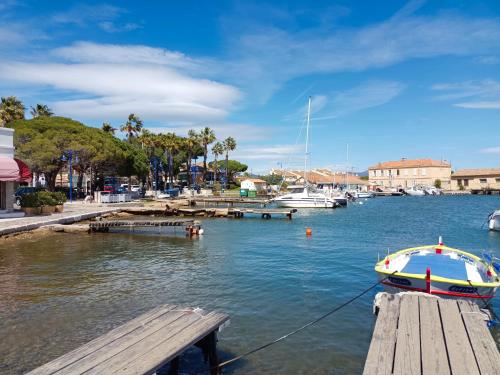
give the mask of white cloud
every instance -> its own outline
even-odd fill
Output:
[[[475,109],[500,109],[500,82],[492,79],[485,79],[483,80],[474,80],[456,83],[446,83],[436,84],[431,87],[432,90],[445,93],[434,97],[435,100],[444,100],[453,101],[466,99],[467,100],[452,104],[457,107]]]
[[[247,30],[233,36],[231,47],[232,53],[232,60],[223,66],[225,74],[230,74],[238,84],[245,85],[251,92],[260,93],[264,101],[286,81],[301,76],[318,73],[352,72],[385,67],[416,58],[429,58],[441,56],[461,56],[494,53],[500,49],[498,42],[500,38],[500,19],[475,18],[444,13],[434,16],[414,16],[410,14],[420,6],[418,2],[388,20],[358,28],[317,28],[291,32],[272,26],[262,26],[250,24]]]
[[[235,151],[235,155],[243,160],[256,160],[276,162],[277,161],[292,157],[294,155],[300,152],[303,152],[303,145],[279,145],[275,146],[251,146],[239,148]]]
[[[454,104],[454,106],[463,108],[476,109],[500,109],[500,101],[484,101],[482,102],[470,102],[458,103]]]
[[[500,154],[500,147],[488,147],[490,148],[485,148],[480,150],[480,153],[491,154]]]
[[[79,26],[85,26],[91,23],[115,19],[125,12],[124,9],[114,6],[106,4],[95,4],[91,5],[79,4],[65,11],[56,13],[51,18],[52,22],[60,24],[71,24]]]
[[[187,68],[191,69],[203,63],[202,62],[191,58],[179,52],[159,48],[155,48],[142,45],[134,45],[100,44],[80,41],[66,47],[55,48],[51,53],[54,56],[73,62],[84,63],[95,62],[119,64],[135,64],[139,63],[164,65],[176,68]]]
[[[117,24],[116,22],[110,21],[105,21],[98,23],[99,28],[109,33],[116,33],[120,32],[131,31],[141,28],[141,25],[137,24],[138,23],[129,22],[122,24]]]
[[[51,103],[56,113],[63,115],[81,117],[91,119],[105,119],[122,118],[132,112],[137,113],[146,118],[170,121],[181,120],[207,120],[224,118],[240,97],[240,93],[235,87],[204,79],[194,78],[169,67],[156,65],[127,64],[126,60],[124,64],[100,63],[88,63],[74,64],[56,63],[48,64],[3,62],[0,76],[3,80],[47,86],[60,90],[64,90],[79,94],[85,97],[73,100],[62,100]]]

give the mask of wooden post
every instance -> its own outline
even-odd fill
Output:
[[[428,267],[427,266],[426,273],[426,292],[430,294],[431,294],[431,269]]]

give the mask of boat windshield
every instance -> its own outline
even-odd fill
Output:
[[[295,188],[291,189],[291,191],[289,192],[294,193],[303,193],[304,189],[303,187],[299,188]]]

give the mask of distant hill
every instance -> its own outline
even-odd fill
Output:
[[[356,174],[360,177],[368,177],[368,170],[360,172],[355,172],[355,174]]]

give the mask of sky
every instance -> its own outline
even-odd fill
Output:
[[[311,96],[310,166],[361,171],[378,162],[406,158],[432,158],[451,162],[453,169],[500,166],[500,2],[496,0],[387,1],[202,1],[50,1],[0,0],[0,96],[17,96],[28,107],[39,103],[46,104],[58,115],[70,117],[91,126],[101,126],[105,121],[119,128],[130,112],[143,118],[145,127],[155,132],[173,131],[182,136],[190,129],[213,128],[219,140],[232,135],[239,145],[230,157],[247,163],[252,173],[264,173],[273,168],[302,168],[303,162],[307,100]]]

